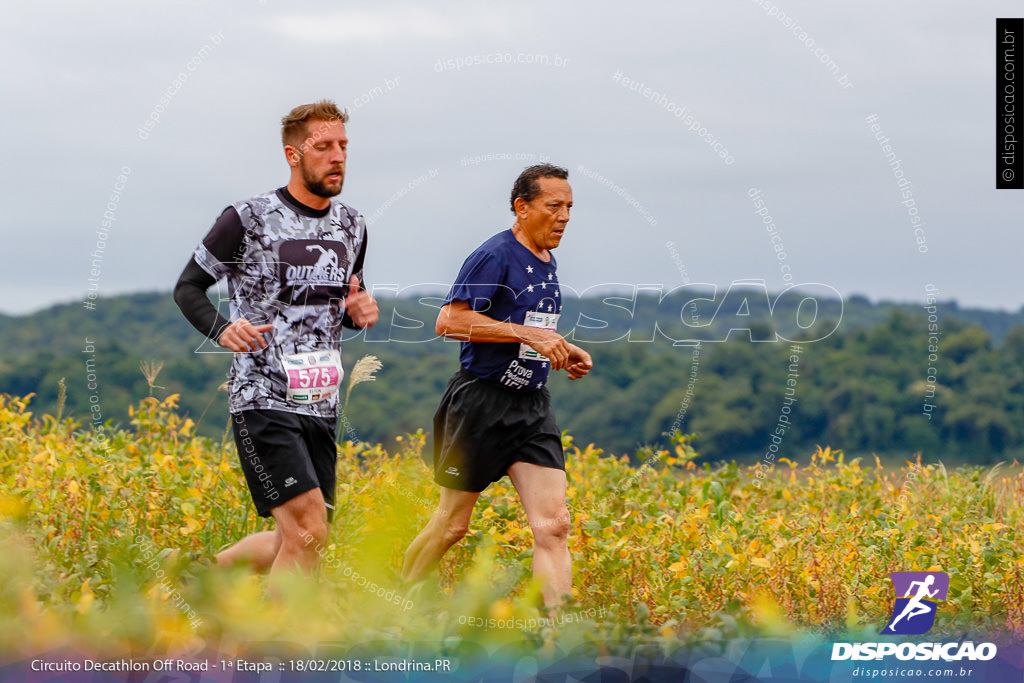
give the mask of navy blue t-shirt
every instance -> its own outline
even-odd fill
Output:
[[[459,299],[468,301],[472,309],[496,320],[555,330],[561,308],[561,301],[554,255],[548,263],[541,260],[517,240],[511,229],[499,233],[486,241],[467,258],[445,300],[445,305]],[[462,367],[478,377],[498,382],[507,387],[523,390],[539,390],[546,382],[550,369],[549,361],[524,343],[486,343],[462,342],[460,358]]]

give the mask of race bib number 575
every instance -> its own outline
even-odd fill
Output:
[[[327,398],[338,390],[344,375],[340,354],[338,350],[323,350],[325,351],[306,352],[284,356],[283,362],[288,378],[287,398],[290,402],[304,404],[316,403]]]

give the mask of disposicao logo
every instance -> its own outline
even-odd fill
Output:
[[[949,576],[943,572],[895,572],[890,575],[895,591],[896,598],[892,613],[881,635],[920,635],[928,632],[934,625],[938,602],[947,599],[949,587]],[[996,644],[967,641],[941,643],[885,642],[833,643],[832,660],[878,660],[894,655],[898,660],[938,661],[986,661],[996,657],[997,648]]]
[[[887,626],[881,633],[885,635],[920,635],[928,632],[934,624],[938,602],[947,599],[949,584],[949,576],[943,572],[895,572],[889,575],[894,585],[896,598],[892,614]]]

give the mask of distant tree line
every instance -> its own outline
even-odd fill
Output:
[[[708,459],[757,459],[775,442],[779,454],[795,460],[817,443],[856,453],[914,453],[982,462],[1013,456],[1024,447],[1024,315],[960,308],[953,302],[939,304],[939,347],[930,362],[926,313],[920,306],[870,302],[857,296],[843,302],[810,292],[770,295],[762,290],[676,288],[659,296],[614,289],[566,298],[560,328],[591,352],[596,367],[589,377],[573,383],[557,372],[549,383],[561,425],[580,443],[594,443],[610,454],[634,454],[642,446],[668,443],[669,432],[697,433],[696,448]],[[32,394],[36,413],[54,413],[62,377],[68,390],[64,413],[88,423],[99,409],[103,420],[128,423],[128,406],[148,395],[182,394],[181,404],[204,435],[221,439],[227,422],[224,383],[230,359],[188,326],[165,292],[99,299],[93,312],[76,305],[57,306],[29,316],[0,316],[0,333],[7,342],[0,352],[0,393]],[[427,290],[412,298],[381,299],[381,321],[371,334],[350,332],[342,350],[347,367],[366,354],[376,355],[384,364],[375,381],[355,388],[347,416],[357,438],[386,444],[406,433],[431,430],[433,412],[446,382],[458,363],[458,344],[435,338],[433,323],[439,301]],[[141,361],[164,362],[153,388],[139,369]]]

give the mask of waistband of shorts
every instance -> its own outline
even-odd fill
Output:
[[[456,374],[466,380],[476,380],[485,386],[494,388],[515,396],[530,396],[539,395],[546,389],[546,385],[538,389],[516,389],[502,384],[496,380],[479,377],[461,366],[459,370]]]
[[[274,407],[245,407],[236,412],[229,411],[232,421],[237,423],[244,422],[246,413],[256,414],[268,418],[286,419],[290,417],[300,420],[307,420],[317,422],[321,422],[328,425],[337,426],[338,415],[316,415],[297,410],[284,409],[275,405]]]

